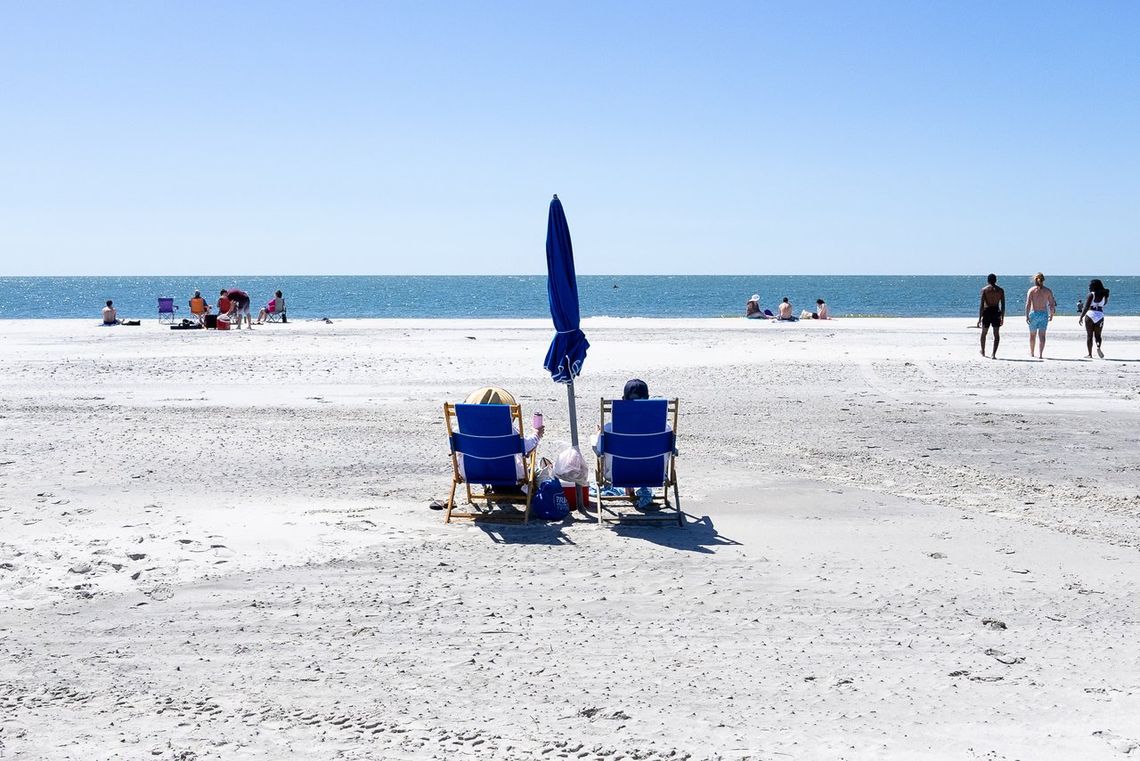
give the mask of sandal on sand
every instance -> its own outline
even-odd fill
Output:
[[[447,504],[445,501],[439,500],[438,499],[430,502],[429,505],[429,509],[434,510],[442,510],[446,508]]]

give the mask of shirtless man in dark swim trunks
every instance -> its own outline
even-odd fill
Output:
[[[1000,340],[1000,328],[1004,323],[1004,319],[1006,308],[1004,290],[997,283],[997,275],[990,273],[987,278],[987,285],[981,290],[979,312],[978,325],[982,330],[980,342],[982,357],[986,354],[985,350],[988,331],[992,326],[994,336],[993,347],[991,358],[996,358],[996,353]]]

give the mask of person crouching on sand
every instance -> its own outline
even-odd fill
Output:
[[[746,303],[745,317],[751,319],[764,318],[765,316],[759,304],[760,296],[754,293]]]
[[[817,299],[816,303],[817,307],[817,311],[812,314],[812,319],[826,320],[830,319],[828,307],[823,299]]]
[[[792,305],[791,305],[788,297],[784,297],[778,307],[778,315],[776,319],[779,321],[796,321],[797,318],[792,314]]]
[[[119,325],[120,323],[117,317],[117,312],[113,305],[113,300],[107,300],[105,306],[102,310],[102,315],[103,325],[108,326]]]
[[[1046,340],[1046,331],[1055,314],[1056,308],[1056,302],[1052,291],[1044,285],[1045,277],[1040,271],[1034,277],[1034,286],[1028,290],[1025,305],[1026,320],[1029,327],[1029,353],[1032,358],[1037,350],[1037,358],[1042,358]]]

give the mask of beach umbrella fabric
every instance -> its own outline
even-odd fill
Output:
[[[560,201],[555,194],[549,208],[546,248],[549,304],[556,333],[549,348],[544,366],[555,382],[567,384],[572,444],[578,446],[577,429],[573,387],[574,378],[580,374],[589,344],[580,328],[580,313],[572,244],[564,211]]]

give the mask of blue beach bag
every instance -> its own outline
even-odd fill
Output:
[[[549,479],[540,483],[531,503],[531,516],[543,520],[563,520],[569,513],[569,504],[565,496],[561,483],[558,479]]]

